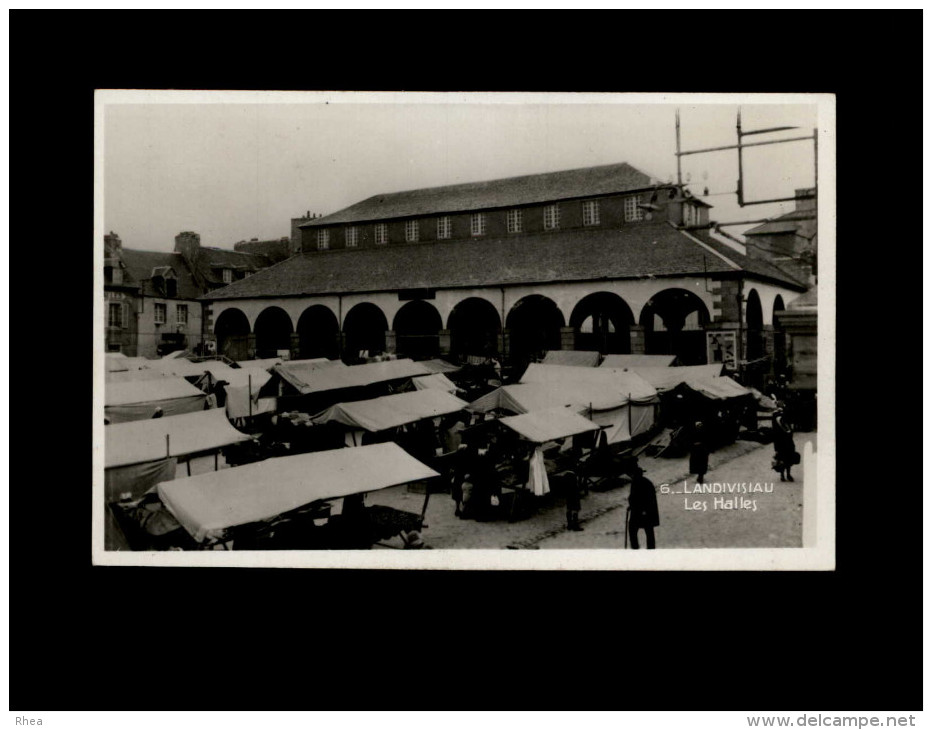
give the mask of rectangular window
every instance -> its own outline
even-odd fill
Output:
[[[324,250],[329,249],[330,233],[329,229],[318,230],[317,240],[317,244],[318,250]]]
[[[598,225],[600,221],[599,216],[599,200],[583,201],[583,226],[591,226]]]
[[[452,224],[450,216],[443,216],[437,219],[437,239],[450,239],[452,235]]]
[[[176,307],[176,320],[177,324],[187,324],[188,318],[188,309],[187,305],[179,304]]]
[[[109,303],[108,312],[108,325],[111,327],[116,327],[121,328],[124,326],[123,319],[123,303]]]
[[[383,224],[375,224],[375,244],[388,244],[388,229],[387,224],[381,223]]]
[[[486,230],[486,218],[484,213],[476,213],[471,215],[471,235],[476,236],[484,235]]]
[[[413,220],[405,222],[405,234],[407,242],[414,242],[418,241],[419,233],[419,224],[417,220]]]
[[[545,206],[544,211],[544,226],[545,230],[553,230],[559,228],[560,224],[560,215],[559,206],[556,204]]]
[[[231,283],[233,279],[232,274],[232,269],[223,269],[222,274],[222,278],[224,283]]]
[[[638,207],[639,201],[638,196],[627,196],[624,201],[625,219],[626,222],[639,221],[643,219],[643,210]]]
[[[507,216],[507,233],[517,233],[522,231],[522,210],[518,209],[508,211]]]
[[[346,234],[345,238],[346,242],[346,247],[358,247],[358,228],[354,226],[351,226],[346,229]]]
[[[154,322],[157,324],[164,324],[166,321],[166,303],[154,303]]]

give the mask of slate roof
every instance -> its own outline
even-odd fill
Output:
[[[787,233],[795,233],[810,240],[817,230],[817,220],[812,216],[816,215],[814,210],[795,210],[776,217],[768,222],[745,231],[741,235],[748,236],[769,235]]]
[[[286,237],[282,239],[257,241],[242,241],[234,244],[234,250],[238,252],[246,253],[264,256],[267,260],[266,265],[271,265],[287,258],[291,255],[290,244],[290,239]]]
[[[169,267],[176,273],[177,288],[176,299],[197,299],[204,291],[197,286],[189,268],[180,254],[174,253],[144,251],[129,249],[122,249],[120,253],[125,269],[124,285],[141,286],[143,295],[164,297],[164,293],[156,291],[151,281],[142,281],[151,279],[154,269]]]
[[[701,232],[686,233],[661,220],[617,229],[583,229],[509,237],[390,245],[379,247],[309,252],[298,255],[206,295],[203,299],[220,300],[386,291],[419,288],[452,288],[712,274],[733,274],[742,270],[754,278],[767,280],[803,291],[806,287],[766,261],[750,259]]]
[[[478,182],[435,187],[375,195],[342,210],[301,225],[301,229],[344,223],[411,217],[535,204],[565,199],[603,195],[647,188],[651,185],[651,177],[625,163],[607,165]]]

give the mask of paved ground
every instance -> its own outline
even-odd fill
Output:
[[[683,494],[696,488],[693,482],[683,483],[688,476],[688,458],[640,458],[648,478],[657,486],[660,525],[656,530],[657,548],[744,547],[801,547],[802,467],[794,467],[794,483],[781,483],[778,474],[771,469],[772,446],[745,441],[739,441],[711,454],[707,483],[760,485],[762,491],[731,494]],[[565,507],[562,499],[551,495],[540,500],[536,515],[511,524],[505,519],[488,522],[461,520],[454,516],[454,505],[448,494],[435,494],[430,497],[423,537],[433,549],[486,548],[538,549],[607,548],[623,549],[628,490],[626,485],[602,492],[594,491],[583,498],[581,516],[584,532],[568,532],[565,528]],[[368,495],[367,504],[382,504],[413,512],[420,512],[425,496],[404,486]],[[796,449],[802,453],[804,443],[811,440],[815,448],[815,433],[795,434]],[[729,509],[726,500],[743,500],[751,503],[747,509]],[[685,499],[694,507],[697,501],[706,503],[706,509],[687,509]]]

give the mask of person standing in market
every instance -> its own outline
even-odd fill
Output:
[[[631,470],[632,481],[629,496],[629,519],[630,541],[631,549],[639,549],[638,533],[642,528],[646,534],[647,549],[655,549],[655,541],[654,528],[659,526],[659,513],[655,488],[652,482],[644,476],[644,470],[636,464]]]
[[[792,465],[799,463],[799,455],[795,448],[792,430],[785,418],[785,414],[781,409],[774,413],[773,424],[773,442],[775,451],[774,464],[774,469],[780,473],[781,481],[795,482],[791,474]]]
[[[689,469],[690,473],[696,474],[698,483],[704,483],[705,475],[708,470],[709,447],[708,446],[706,429],[702,422],[695,423],[695,434],[690,448],[689,465]]]

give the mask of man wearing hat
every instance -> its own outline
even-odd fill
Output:
[[[638,531],[643,528],[646,535],[647,549],[655,549],[654,527],[659,526],[659,514],[655,488],[652,482],[644,476],[644,470],[638,465],[634,465],[631,470],[632,481],[629,496],[629,520],[631,549],[639,549]]]

